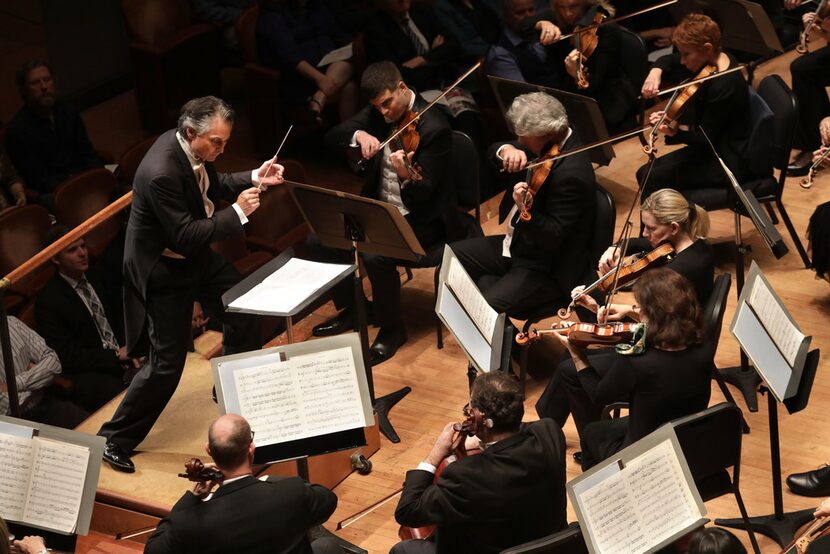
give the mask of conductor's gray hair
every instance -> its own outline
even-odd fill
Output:
[[[564,106],[555,98],[543,92],[535,92],[517,96],[513,101],[506,115],[507,119],[515,134],[526,136],[541,136],[552,133],[560,137],[564,135],[569,125],[568,119]]]
[[[206,133],[210,130],[213,118],[217,117],[229,123],[233,123],[235,114],[234,110],[222,99],[212,96],[206,96],[193,99],[187,102],[181,109],[177,125],[177,131],[184,137],[186,137],[186,130],[190,129],[197,135],[202,135]]]

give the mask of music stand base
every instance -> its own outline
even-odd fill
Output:
[[[378,418],[380,432],[392,443],[400,443],[400,438],[393,427],[388,416],[390,410],[412,390],[411,387],[406,386],[396,391],[375,399],[373,406]]]
[[[342,550],[351,554],[368,554],[368,551],[357,546],[336,535],[321,525],[312,529],[310,533],[310,539],[314,540],[322,538],[327,538],[334,539]]]
[[[774,514],[749,518],[753,531],[774,539],[782,548],[792,541],[798,529],[813,518],[814,508],[798,511],[785,513],[778,517]],[[731,519],[716,519],[715,524],[719,526],[738,529],[746,529],[746,524],[742,518],[735,518]]]
[[[761,379],[757,372],[751,369],[744,369],[740,366],[724,368],[718,369],[724,381],[736,387],[742,394],[750,412],[758,412],[757,389],[761,383]]]

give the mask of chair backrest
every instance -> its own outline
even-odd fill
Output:
[[[159,135],[154,135],[129,147],[119,158],[117,175],[120,181],[124,184],[131,187],[138,167],[147,152],[157,139]]]
[[[675,420],[671,423],[677,436],[695,482],[699,484],[711,477],[729,468],[734,468],[732,482],[737,487],[739,479],[742,433],[742,415],[740,410],[735,404],[723,402],[692,415]]]
[[[259,63],[259,59],[256,44],[256,30],[260,9],[258,4],[247,9],[240,15],[235,24],[235,29],[242,57],[244,63]]]
[[[774,114],[774,125],[772,159],[774,167],[780,170],[786,170],[797,126],[798,110],[796,99],[791,89],[779,75],[771,75],[766,77],[759,83],[758,94],[765,102]]]
[[[640,35],[626,28],[618,26],[620,38],[620,56],[621,66],[630,83],[635,89],[639,88],[646,78],[649,69],[648,52],[646,45]]]
[[[591,254],[593,260],[599,260],[602,254],[612,243],[614,234],[616,215],[616,210],[614,200],[608,191],[598,183],[596,183],[596,208],[593,235],[591,243]]]
[[[305,225],[305,221],[299,209],[290,193],[286,187],[277,186],[271,188],[262,195],[260,207],[249,217],[249,221],[246,227],[246,235],[259,237],[274,245],[276,250],[284,250],[282,246],[278,247],[282,238],[292,235],[300,227]],[[288,180],[302,182],[308,182],[303,165],[290,159],[279,162],[285,167],[284,177]]]
[[[749,92],[751,129],[747,149],[748,166],[755,177],[764,177],[771,176],[773,172],[773,156],[775,151],[774,144],[768,139],[775,134],[775,115],[763,98],[750,87],[748,87]]]
[[[65,181],[55,190],[54,197],[55,214],[58,221],[70,228],[74,228],[110,204],[117,181],[114,175],[106,169],[98,168],[81,173]],[[100,256],[106,247],[118,234],[123,224],[123,218],[122,214],[117,214],[88,232],[85,236],[85,241],[90,253],[94,257]]]
[[[30,204],[25,206],[6,211],[0,214],[0,276],[6,275],[32,257],[46,246],[46,236],[52,223],[49,214],[46,209],[38,205]],[[48,264],[35,271],[29,279],[25,279],[23,284],[13,284],[13,288],[26,294],[31,295],[48,280],[52,272],[52,264]]]
[[[121,4],[127,26],[132,41],[152,45],[156,45],[164,41],[190,25],[190,16],[188,2],[184,0],[122,0]]]
[[[587,554],[588,550],[578,525],[571,525],[566,529],[548,536],[513,547],[503,550],[500,554]]]
[[[731,276],[728,272],[718,276],[715,280],[712,291],[703,312],[704,331],[707,344],[712,344],[712,352],[716,351],[720,336],[723,322],[728,294],[731,286]]]
[[[458,207],[466,211],[474,209],[476,213],[476,221],[480,223],[480,185],[478,153],[471,138],[461,131],[452,131],[452,178],[455,188],[456,199]]]

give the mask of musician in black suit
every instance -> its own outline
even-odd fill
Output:
[[[237,552],[248,554],[343,554],[334,539],[322,538],[310,543],[307,534],[309,529],[326,521],[338,505],[335,494],[323,486],[307,484],[297,477],[286,478],[271,476],[264,480],[258,480],[253,475],[252,465],[255,448],[251,428],[243,416],[228,414],[219,418],[210,426],[206,449],[224,479],[196,483],[192,492],[186,492],[162,521],[148,541],[144,552],[150,554],[203,554]]]
[[[392,548],[392,554],[432,553],[473,554],[495,554],[505,549],[561,530],[566,524],[564,434],[549,418],[523,425],[523,394],[516,378],[504,372],[496,371],[479,376],[473,384],[469,406],[465,408],[475,436],[467,439],[468,448],[482,448],[482,453],[468,455],[446,466],[434,483],[435,468],[451,454],[455,423],[447,424],[426,459],[415,469],[407,472],[403,492],[395,513],[396,520],[404,526],[417,527],[432,524],[437,526],[436,541],[405,541]]]
[[[451,245],[457,257],[495,311],[520,316],[542,304],[566,297],[571,289],[590,272],[591,264],[589,249],[595,219],[595,175],[588,155],[581,153],[554,161],[544,182],[535,195],[528,193],[528,183],[524,181],[518,183],[502,197],[499,211],[500,221],[508,221],[507,234],[465,240]],[[563,152],[579,146],[580,142],[570,128],[565,110],[559,101],[545,93],[538,92],[517,96],[507,113],[507,119],[518,136],[518,141],[494,144],[490,149],[490,157],[508,172],[523,171],[529,160],[547,154],[555,145]],[[521,205],[528,204],[528,199],[533,200],[528,222],[519,218]]]
[[[72,381],[70,393],[73,401],[88,411],[95,411],[123,390],[134,372],[140,365],[139,360],[127,354],[124,338],[120,290],[113,290],[99,272],[89,270],[89,258],[85,242],[83,238],[73,242],[52,258],[56,273],[38,294],[35,303],[35,315],[38,331],[58,355],[64,375]],[[60,224],[50,229],[50,243],[65,235],[68,229]]]
[[[368,67],[362,75],[361,89],[371,104],[352,118],[329,131],[325,139],[329,149],[345,153],[353,160],[366,159],[365,184],[360,195],[391,203],[404,215],[424,249],[447,240],[448,232],[452,234],[452,189],[449,181],[452,158],[451,129],[439,110],[428,110],[414,125],[420,137],[417,150],[406,154],[399,144],[390,144],[381,150],[379,142],[386,139],[409,110],[421,111],[427,103],[402,80],[400,73],[392,62],[379,62]],[[389,359],[406,340],[406,330],[401,316],[399,265],[418,266],[412,263],[378,256],[362,255],[373,292],[373,320],[380,330],[370,352],[373,365]],[[344,310],[335,318],[315,327],[313,333],[317,336],[335,335],[353,328],[353,292],[350,282],[342,282],[332,293],[337,308]],[[333,251],[320,247],[314,236],[311,243],[312,258],[335,262],[350,261],[345,251]],[[407,167],[407,160],[413,165],[413,171]]]
[[[234,112],[223,100],[210,96],[191,100],[182,107],[177,127],[160,136],[139,165],[134,182],[132,207],[126,233],[124,264],[127,351],[134,353],[149,345],[150,362],[135,377],[111,421],[104,424],[99,433],[108,439],[103,458],[120,471],[135,471],[130,455],[148,433],[177,387],[184,365],[190,339],[193,303],[197,299],[212,314],[223,319],[223,354],[258,349],[261,345],[256,319],[237,314],[222,314],[221,294],[238,282],[240,275],[228,262],[210,248],[210,243],[240,232],[249,215],[259,207],[260,188],[282,183],[282,166],[266,161],[258,170],[228,174],[217,173],[212,164],[224,150],[231,134]],[[221,199],[236,200],[227,208],[217,209]]]

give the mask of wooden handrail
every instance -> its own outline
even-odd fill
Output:
[[[100,224],[109,219],[131,204],[133,194],[131,190],[100,211],[93,215],[53,243],[36,254],[0,280],[0,290],[7,288],[21,280],[46,263],[54,256],[74,242],[78,240]]]

